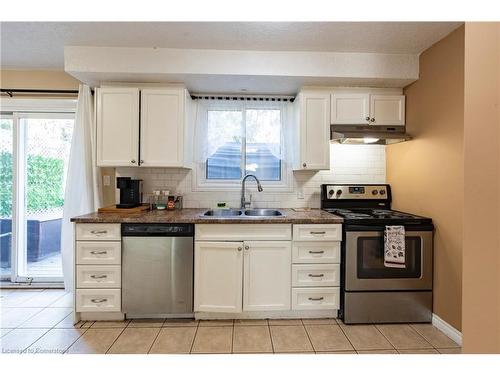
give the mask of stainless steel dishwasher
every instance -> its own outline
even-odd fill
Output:
[[[193,315],[193,251],[194,225],[190,224],[122,224],[122,311],[129,317],[184,317]]]

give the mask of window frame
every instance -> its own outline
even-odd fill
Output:
[[[196,162],[193,168],[192,191],[239,191],[241,188],[241,181],[244,176],[246,168],[246,110],[280,110],[281,114],[281,147],[285,147],[285,143],[287,127],[283,120],[287,118],[284,113],[283,103],[278,102],[276,103],[266,101],[265,104],[256,105],[251,102],[243,101],[238,109],[234,109],[242,112],[243,119],[242,136],[242,158],[240,167],[242,172],[242,177],[239,179],[206,179],[207,164],[206,160],[203,162]],[[290,192],[293,190],[292,181],[292,165],[282,158],[280,161],[280,181],[261,180],[261,184],[265,190],[270,190],[274,192]],[[225,111],[229,111],[230,109],[214,104],[206,105],[205,112],[218,110]]]

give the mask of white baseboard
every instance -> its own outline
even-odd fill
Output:
[[[452,340],[459,345],[462,346],[462,333],[445,321],[435,314],[433,314],[432,319],[432,325],[442,332]]]
[[[338,310],[287,310],[285,311],[252,311],[237,313],[228,313],[206,312],[195,312],[195,319],[208,320],[215,319],[213,320],[222,319],[290,319],[305,318],[303,319],[312,318],[338,318]]]

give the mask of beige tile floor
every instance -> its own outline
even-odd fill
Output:
[[[2,353],[40,353],[161,354],[255,353],[380,354],[456,354],[461,352],[460,347],[430,324],[345,325],[340,321],[333,319],[246,320],[197,321],[186,319],[141,319],[112,322],[96,322],[90,321],[73,324],[71,313],[72,296],[61,290],[28,290],[0,289],[0,345]]]

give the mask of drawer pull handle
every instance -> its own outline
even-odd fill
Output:
[[[109,300],[106,298],[102,298],[98,299],[91,299],[91,302],[96,303],[101,303],[106,302]]]
[[[313,235],[322,235],[326,234],[326,231],[310,231],[310,234]]]
[[[314,297],[312,297],[307,298],[311,301],[320,301],[324,300],[324,297],[312,298]]]
[[[107,275],[91,275],[90,277],[93,279],[103,279],[107,278]]]
[[[93,230],[89,233],[98,235],[103,234],[107,234],[107,230]]]
[[[323,250],[318,251],[314,251],[310,250],[309,253],[312,254],[324,254],[325,251]]]
[[[107,251],[90,251],[90,254],[97,255],[102,255],[107,254]]]
[[[312,277],[324,277],[324,274],[310,274],[307,276]]]

